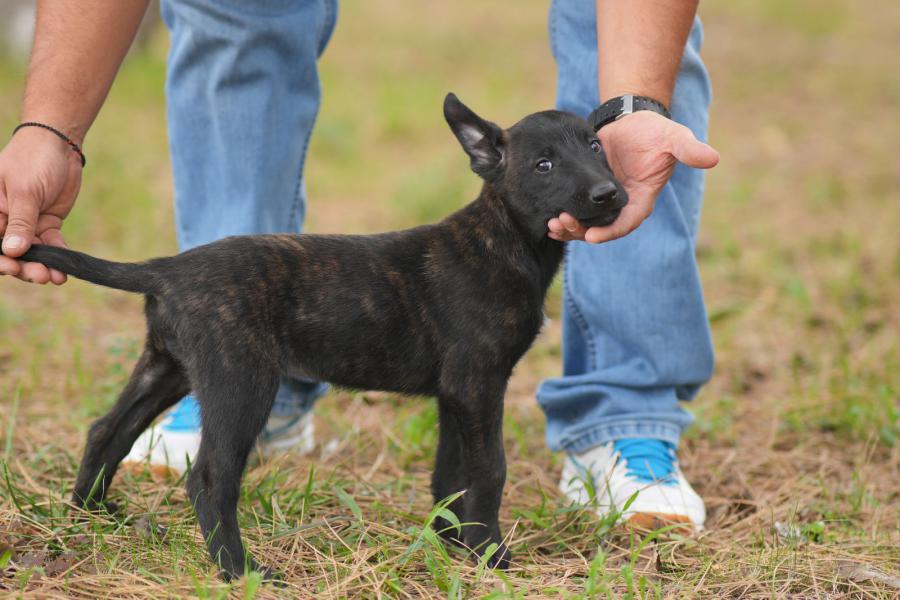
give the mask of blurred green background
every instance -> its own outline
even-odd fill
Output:
[[[896,386],[897,349],[889,340],[897,330],[900,211],[898,157],[900,81],[896,78],[898,5],[884,0],[859,11],[843,0],[704,2],[700,10],[707,28],[704,52],[714,84],[710,139],[722,154],[722,165],[710,172],[698,252],[723,370],[735,364],[766,363],[769,370],[796,377],[788,365],[798,363],[842,371],[841,362],[861,357],[841,346],[852,341],[883,350],[872,366],[885,385]],[[544,2],[427,3],[394,0],[380,3],[344,2],[335,36],[321,62],[324,98],[306,169],[309,198],[308,231],[363,232],[405,227],[438,219],[476,196],[479,184],[440,116],[441,99],[450,90],[490,119],[508,125],[525,114],[554,105],[555,69],[547,47]],[[63,230],[72,247],[115,259],[132,260],[175,252],[164,114],[165,30],[156,19],[126,61],[107,102],[84,146],[91,159],[79,200]],[[35,313],[23,318],[20,305],[57,301],[77,306],[84,295],[107,299],[109,292],[76,283],[62,290],[34,289],[4,280],[0,316],[41,320]],[[0,60],[0,129],[11,130],[17,120],[25,64],[13,54]]]

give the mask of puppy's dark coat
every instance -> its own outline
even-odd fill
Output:
[[[140,433],[164,410],[192,390],[201,404],[202,444],[186,483],[211,554],[228,577],[258,566],[244,553],[236,516],[240,481],[250,450],[267,419],[281,375],[300,375],[349,387],[438,397],[440,436],[432,487],[436,502],[462,489],[466,493],[449,507],[462,522],[479,523],[447,534],[449,538],[479,552],[496,542],[491,566],[507,567],[510,555],[502,542],[497,518],[506,472],[501,428],[504,390],[512,370],[541,328],[544,296],[563,256],[563,244],[547,237],[547,221],[564,210],[589,225],[611,224],[626,201],[625,193],[614,181],[595,136],[586,122],[567,113],[548,111],[530,115],[506,131],[480,118],[450,93],[444,103],[445,117],[485,183],[478,199],[439,223],[403,231],[366,236],[276,235],[233,237],[169,257],[138,264],[113,263],[64,249],[36,245],[24,257],[97,284],[145,294],[148,334],[142,356],[114,408],[92,425],[74,491],[74,502],[94,509],[101,505],[118,466]]]

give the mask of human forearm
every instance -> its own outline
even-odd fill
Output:
[[[625,93],[647,96],[669,105],[687,38],[700,0],[597,0],[598,78],[602,102]]]
[[[603,126],[597,133],[612,171],[629,196],[629,202],[610,226],[585,228],[572,216],[564,213],[548,222],[549,236],[560,241],[583,240],[593,243],[610,241],[626,235],[638,227],[651,213],[659,193],[671,177],[677,162],[696,168],[713,168],[719,160],[718,153],[710,146],[697,140],[693,131],[684,125],[649,111],[638,111]],[[597,0],[598,78],[602,102],[624,94],[647,96],[670,106],[675,83],[699,0]]]
[[[38,0],[34,43],[26,84],[22,112],[22,121],[42,121],[60,129],[77,142],[82,141],[105,99],[118,69],[129,48],[149,0]]]
[[[147,5],[147,0],[39,0],[34,42],[22,110],[22,120],[43,123],[62,131],[69,138],[80,144],[102,105],[121,62],[129,47]],[[0,151],[0,235],[3,239],[3,254],[0,258],[0,274],[12,275],[37,283],[64,283],[65,275],[37,263],[16,260],[34,243],[65,246],[60,227],[71,210],[80,188],[82,163],[79,156],[52,133],[36,127],[26,127],[17,132]]]

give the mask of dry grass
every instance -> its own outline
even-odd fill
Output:
[[[319,449],[312,458],[287,457],[257,465],[246,476],[240,513],[246,541],[257,557],[285,572],[288,588],[275,589],[250,576],[230,587],[216,580],[181,485],[138,471],[119,476],[114,492],[128,515],[116,521],[73,513],[65,506],[87,425],[112,402],[135,356],[142,330],[138,299],[74,281],[61,289],[39,289],[5,279],[0,285],[0,403],[0,591],[26,598],[117,597],[600,597],[897,598],[900,569],[900,347],[900,190],[898,80],[894,77],[900,9],[891,0],[872,0],[865,11],[847,1],[740,1],[704,4],[707,58],[716,86],[712,139],[724,160],[710,177],[699,254],[720,363],[715,379],[689,407],[698,419],[683,444],[682,457],[689,477],[708,502],[708,530],[694,538],[637,538],[563,502],[555,488],[560,460],[544,447],[542,417],[531,396],[538,380],[559,370],[559,325],[551,325],[517,371],[507,401],[506,432],[510,471],[501,519],[517,557],[512,571],[494,574],[431,542],[426,518],[430,510],[427,480],[435,439],[435,413],[430,401],[337,392],[317,408]],[[396,3],[348,4],[323,66],[327,94],[309,166],[312,230],[365,231],[404,226],[440,216],[473,196],[477,184],[440,119],[440,99],[448,88],[502,123],[552,103],[553,69],[546,49],[542,3]],[[131,58],[87,147],[92,159],[80,202],[66,227],[71,244],[99,255],[133,259],[174,251],[161,105],[164,40],[152,52]],[[21,74],[19,67],[0,61],[0,125],[13,124]],[[558,289],[548,308],[558,317]]]

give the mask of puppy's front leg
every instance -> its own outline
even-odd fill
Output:
[[[460,431],[458,411],[453,409],[448,401],[438,399],[439,419],[439,440],[432,482],[432,494],[436,504],[453,494],[466,490],[469,486],[463,451],[463,443]],[[449,542],[460,543],[458,538],[461,534],[451,527],[451,523],[445,519],[439,518],[434,521],[434,529]],[[461,496],[447,506],[461,520],[464,515],[464,500]]]
[[[502,541],[498,518],[506,472],[506,464],[502,436],[503,398],[507,379],[502,369],[485,369],[483,365],[478,369],[467,359],[464,364],[447,360],[442,378],[442,389],[439,400],[442,406],[442,414],[451,412],[456,416],[464,473],[456,483],[467,482],[467,490],[462,499],[462,514],[456,513],[461,521],[475,524],[463,527],[461,543],[482,556],[491,544],[498,544],[487,565],[504,569],[509,566],[510,552]],[[452,472],[446,467],[444,473]],[[444,427],[442,423],[442,439]]]

